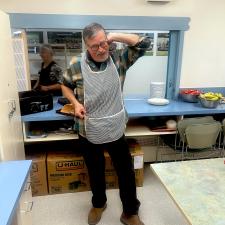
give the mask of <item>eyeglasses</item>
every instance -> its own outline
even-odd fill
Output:
[[[100,47],[106,49],[108,46],[108,40],[104,40],[106,41],[103,41],[98,44],[97,44],[90,46],[88,44],[88,46],[92,51],[97,52],[99,48]]]

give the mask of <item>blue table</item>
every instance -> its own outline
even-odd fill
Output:
[[[12,221],[13,217],[16,212],[16,210],[19,200],[24,188],[26,181],[28,177],[31,166],[32,161],[30,160],[23,160],[21,161],[13,161],[1,162],[0,165],[0,225],[10,225]]]
[[[218,114],[225,113],[225,104],[220,104],[217,108],[213,109],[204,108],[198,103],[189,103],[181,101],[177,101],[171,100],[169,104],[164,106],[156,106],[148,104],[146,98],[134,98],[125,98],[125,106],[128,113],[129,118],[139,117],[158,116],[170,116],[172,115],[177,116],[201,114]],[[41,121],[64,120],[72,120],[73,117],[61,115],[55,111],[63,106],[57,103],[57,99],[54,99],[54,109],[49,111],[22,116],[22,122]]]

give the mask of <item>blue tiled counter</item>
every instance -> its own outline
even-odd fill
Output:
[[[163,116],[176,115],[174,116],[201,114],[216,114],[225,113],[225,104],[221,104],[216,108],[214,109],[204,108],[199,104],[201,103],[189,103],[181,101],[170,100],[170,102],[168,105],[160,106],[151,105],[147,103],[147,99],[126,99],[125,102],[126,109],[130,118],[134,117],[159,116]]]
[[[10,225],[12,221],[14,215],[16,211],[17,206],[25,184],[28,177],[31,166],[31,160],[25,160],[21,161],[13,161],[1,162],[0,165],[0,225]]]
[[[136,98],[126,98],[124,102],[129,118],[139,117],[158,116],[168,116],[173,115],[177,116],[203,114],[203,115],[212,114],[218,114],[225,113],[225,104],[220,104],[217,108],[213,109],[204,108],[198,103],[186,103],[188,102],[170,100],[170,102],[168,105],[160,106],[156,106],[148,104],[146,98],[140,98],[134,97]],[[41,121],[64,120],[72,120],[73,118],[69,116],[66,116],[56,113],[56,110],[62,107],[61,105],[57,103],[57,99],[54,99],[54,106],[53,110],[48,111],[24,116],[21,117],[23,122]]]

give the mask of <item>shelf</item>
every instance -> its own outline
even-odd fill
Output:
[[[29,54],[28,58],[30,62],[31,61],[38,61],[42,62],[42,61],[41,57],[37,54]],[[55,55],[54,58],[54,60],[58,61],[61,60],[65,61],[66,57],[65,55]]]
[[[57,141],[62,140],[74,140],[78,139],[78,135],[76,134],[58,134],[50,133],[46,136],[48,137],[38,138],[27,138],[25,135],[24,138],[24,143],[43,142]]]
[[[133,123],[128,123],[127,128],[126,126],[125,136],[128,137],[146,136],[159,135],[175,134],[177,132],[175,131],[159,131],[161,132],[156,131],[152,131],[149,126],[141,124],[138,124],[136,121],[135,123],[131,122]]]
[[[151,131],[149,127],[147,126],[142,125],[138,125],[132,126],[133,125],[128,125],[125,132],[125,136],[128,137],[148,136],[159,135],[174,134],[177,132],[175,131],[171,131],[159,132]],[[36,138],[27,138],[27,137],[24,131],[24,143],[42,142],[46,142],[64,140],[74,140],[78,139],[78,135],[76,134],[61,134],[49,133],[46,137]]]
[[[24,142],[25,144],[27,143],[44,142],[58,141],[63,140],[74,140],[78,139],[78,135],[74,133],[69,133],[61,132],[56,133],[52,131],[48,133],[46,137],[40,137],[28,138],[27,135],[29,134],[30,126],[29,127],[30,123],[28,122],[24,122],[22,123],[23,131]]]

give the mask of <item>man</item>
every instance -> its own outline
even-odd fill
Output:
[[[106,149],[109,153],[118,176],[121,202],[122,200],[123,212],[120,219],[123,224],[128,225],[145,225],[141,221],[138,215],[138,211],[140,204],[136,194],[135,176],[130,152],[124,136],[125,126],[127,121],[121,91],[127,69],[142,55],[149,46],[150,42],[148,38],[141,38],[137,35],[133,34],[111,33],[107,35],[103,27],[100,24],[94,23],[85,27],[83,31],[83,37],[87,50],[82,56],[80,61],[74,61],[64,75],[62,86],[62,90],[65,97],[67,97],[74,107],[75,116],[79,118],[79,140],[82,146],[82,151],[88,170],[92,194],[92,202],[93,206],[90,211],[88,217],[88,224],[92,225],[96,224],[100,221],[102,214],[106,207],[105,162],[103,151]],[[113,41],[122,43],[131,46],[124,49],[116,50],[110,49]]]
[[[39,72],[39,79],[34,88],[43,92],[48,92],[58,96],[62,95],[61,90],[61,86],[59,82],[62,78],[62,70],[58,64],[54,61],[53,56],[53,51],[52,47],[48,44],[45,44],[40,47],[40,57],[41,57],[43,61],[41,65],[41,69]]]

